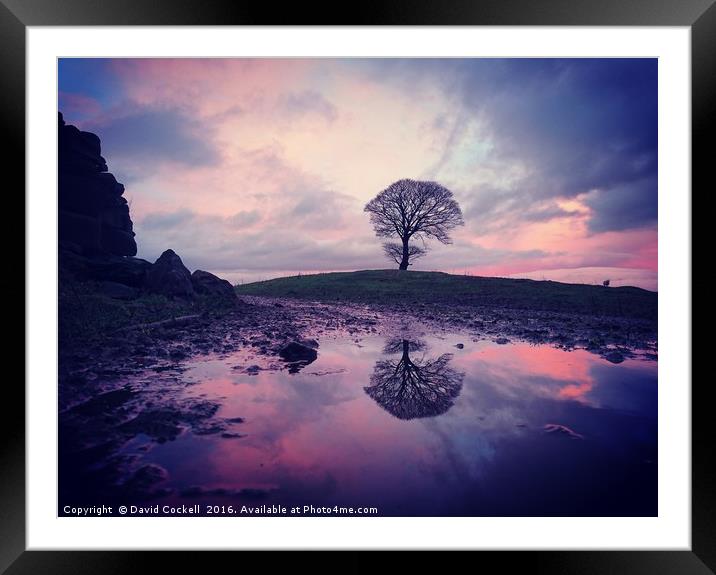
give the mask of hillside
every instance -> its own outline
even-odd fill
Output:
[[[237,294],[301,299],[331,302],[348,302],[374,304],[409,303],[423,304],[430,303],[494,307],[575,313],[656,320],[658,293],[634,287],[611,287],[518,279],[467,276],[435,272],[384,270],[367,270],[286,277],[236,286]]]

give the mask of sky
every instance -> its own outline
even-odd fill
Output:
[[[434,180],[451,190],[463,210],[465,225],[452,232],[453,244],[429,243],[430,252],[410,268],[476,275],[524,277],[581,283],[603,282],[657,290],[657,59],[61,59],[59,63],[59,109],[68,123],[98,134],[110,171],[126,186],[140,257],[153,261],[167,248],[175,249],[189,269],[206,269],[237,284],[294,274],[394,267],[385,257],[363,208],[370,199],[398,179]]]

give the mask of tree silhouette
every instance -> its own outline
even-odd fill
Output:
[[[378,237],[398,237],[401,243],[384,243],[384,251],[388,257],[395,260],[401,270],[407,270],[411,260],[426,254],[425,239],[434,238],[444,244],[452,243],[449,232],[457,226],[464,224],[460,207],[453,197],[452,192],[436,182],[403,179],[395,182],[382,191],[365,206],[364,210],[370,214],[370,220]],[[423,247],[410,245],[410,239],[421,239]]]
[[[369,386],[364,388],[365,392],[384,409],[397,418],[405,420],[436,416],[444,413],[450,409],[461,391],[464,374],[453,369],[448,365],[452,358],[452,354],[444,354],[434,359],[425,359],[415,360],[410,358],[410,353],[424,349],[426,344],[405,339],[394,339],[388,341],[384,349],[386,354],[401,353],[400,360],[384,359],[376,362]]]
[[[384,253],[387,257],[395,262],[400,266],[404,256],[402,244],[387,242],[383,244]],[[409,245],[408,250],[408,262],[419,258],[423,256],[427,253],[426,249],[416,245]]]

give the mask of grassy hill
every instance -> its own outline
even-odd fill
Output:
[[[469,306],[483,306],[590,314],[649,319],[657,318],[657,293],[634,287],[610,287],[517,279],[465,276],[436,272],[385,270],[367,270],[286,277],[236,286],[238,294],[303,299],[315,301],[379,304],[411,304],[430,303]]]

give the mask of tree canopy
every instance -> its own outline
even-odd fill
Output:
[[[449,232],[456,227],[464,224],[461,210],[451,191],[436,182],[404,179],[395,182],[378,194],[365,206],[364,211],[369,213],[371,222],[378,237],[396,237],[401,240],[400,244],[392,243],[384,243],[384,251],[389,258],[394,259],[401,269],[407,269],[411,260],[426,254],[425,239],[434,238],[444,244],[451,244]],[[411,239],[420,239],[423,243],[422,247],[409,244]]]
[[[383,359],[376,362],[370,381],[370,386],[364,387],[364,391],[383,408],[397,418],[407,420],[411,419],[437,416],[449,410],[460,393],[464,374],[450,367],[451,354],[444,354],[436,358],[429,359],[424,356],[418,359],[411,358],[409,353],[425,350],[425,342],[395,339],[387,342],[384,350],[386,354],[400,353],[400,359]]]

